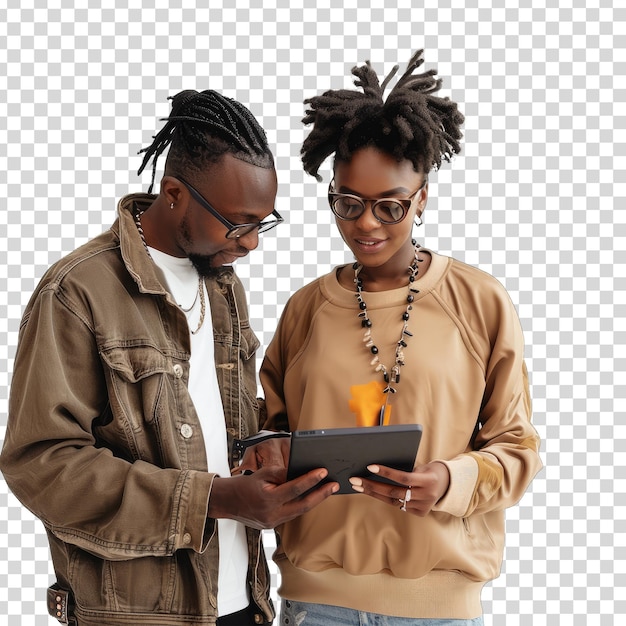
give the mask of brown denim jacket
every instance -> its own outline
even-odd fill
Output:
[[[30,300],[21,324],[10,397],[8,426],[0,466],[11,491],[45,524],[58,584],[73,594],[77,624],[90,626],[142,624],[154,626],[215,623],[217,610],[218,543],[216,523],[206,515],[214,475],[207,473],[207,460],[200,424],[187,389],[190,352],[189,332],[186,319],[164,288],[158,270],[147,255],[133,220],[132,209],[135,202],[147,207],[154,197],[135,193],[119,201],[119,217],[111,229],[69,254],[49,269]],[[259,343],[250,326],[244,289],[231,268],[224,268],[219,278],[206,280],[213,320],[216,364],[229,437],[244,437],[258,430],[259,403],[256,397],[255,353]],[[259,532],[248,528],[250,594],[259,608],[259,623],[273,618],[267,566]]]

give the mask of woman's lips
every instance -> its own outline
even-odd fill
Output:
[[[384,244],[384,240],[379,240],[355,238],[354,240],[359,249],[365,252],[373,253],[378,251]]]

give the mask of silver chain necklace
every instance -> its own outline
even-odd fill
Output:
[[[189,331],[194,335],[198,332],[203,325],[206,313],[206,305],[204,289],[202,277],[198,275],[198,289],[193,302],[189,308],[183,308],[180,304],[178,305],[181,310],[186,313],[190,312],[194,308],[199,296],[201,306],[200,317],[197,329]],[[149,257],[152,259],[145,237],[145,236],[141,222],[141,215],[146,211],[137,209],[134,212],[134,221],[142,241],[144,247]]]

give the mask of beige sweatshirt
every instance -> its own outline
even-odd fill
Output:
[[[458,261],[424,250],[432,259],[428,272],[414,283],[418,290],[411,313],[404,365],[394,398],[390,423],[417,422],[424,428],[416,464],[439,460],[447,464],[451,479],[449,490],[427,517],[418,518],[362,494],[332,496],[313,510],[277,529],[281,541],[274,557],[281,571],[280,595],[288,599],[329,604],[402,617],[467,619],[481,615],[480,594],[483,584],[499,575],[504,545],[504,509],[518,502],[541,465],[538,453],[539,437],[529,421],[531,412],[527,373],[523,359],[523,336],[516,311],[506,291],[493,277]],[[269,346],[260,372],[269,416],[265,428],[292,430],[355,426],[356,417],[349,407],[359,386],[382,379],[370,363],[372,357],[364,343],[355,293],[339,285],[336,270],[299,290],[287,303],[274,338]],[[390,370],[402,325],[401,316],[406,307],[407,288],[364,294],[381,362]]]

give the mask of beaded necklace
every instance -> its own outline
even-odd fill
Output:
[[[190,312],[195,306],[199,295],[201,308],[199,322],[197,328],[189,331],[194,335],[199,331],[203,324],[206,312],[206,304],[202,277],[198,275],[198,289],[193,302],[189,308],[185,308],[180,305],[178,305],[181,310],[186,313]],[[134,211],[134,221],[142,241],[144,247],[149,257],[152,258],[145,237],[141,222],[141,215],[146,211],[137,209]]]
[[[363,282],[359,274],[364,266],[357,262],[353,263],[354,280],[356,291],[355,295],[358,302],[360,311],[358,315],[361,321],[361,326],[365,329],[363,341],[373,357],[370,363],[374,368],[375,372],[381,372],[386,385],[383,390],[385,397],[385,402],[380,411],[379,423],[383,424],[386,409],[389,402],[390,395],[395,394],[397,390],[394,386],[400,383],[400,368],[405,365],[404,347],[406,349],[408,339],[414,335],[408,329],[408,324],[415,296],[420,291],[413,286],[417,276],[419,263],[423,260],[418,258],[418,245],[413,241],[415,247],[413,260],[408,269],[408,294],[406,299],[407,305],[402,315],[402,327],[399,340],[396,345],[394,364],[389,371],[384,364],[380,361],[378,348],[375,344],[372,335],[372,322],[368,315],[367,306],[362,294]]]

